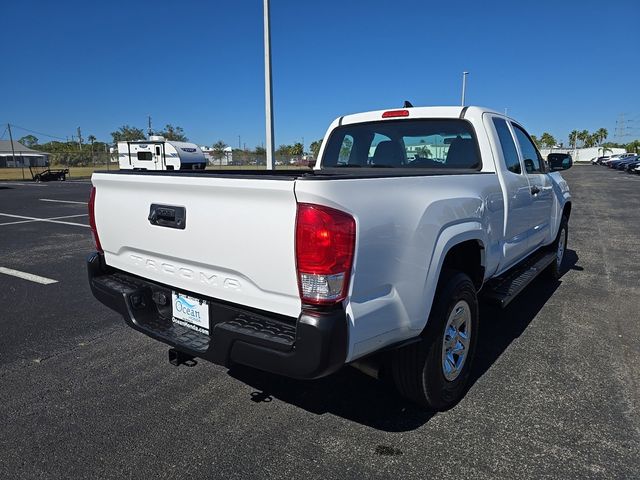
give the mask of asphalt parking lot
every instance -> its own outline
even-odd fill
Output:
[[[433,415],[419,410],[397,396],[392,389],[349,367],[318,382],[295,381],[243,368],[230,370],[201,361],[193,368],[171,366],[167,360],[167,347],[126,327],[119,316],[94,300],[87,286],[84,257],[93,248],[86,211],[90,182],[55,182],[38,185],[0,181],[0,478],[417,478],[640,478],[640,251],[640,178],[601,167],[579,165],[564,173],[574,194],[567,262],[568,270],[558,283],[539,278],[504,311],[483,309],[479,350],[472,388],[460,404],[450,411]],[[16,271],[38,276],[27,279],[14,276]]]

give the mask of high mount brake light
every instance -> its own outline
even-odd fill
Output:
[[[402,110],[398,110],[386,111],[382,114],[382,118],[389,118],[404,117],[408,117],[409,115],[409,110],[403,109]]]
[[[96,248],[98,252],[103,253],[96,226],[95,217],[95,205],[96,187],[92,186],[89,199],[88,206],[89,221],[91,230],[94,240]]]
[[[297,277],[301,299],[305,303],[319,305],[336,304],[343,300],[347,295],[353,261],[355,244],[355,220],[351,215],[325,206],[303,203],[299,203],[296,221],[296,255]]]

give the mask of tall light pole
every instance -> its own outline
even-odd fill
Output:
[[[461,106],[465,107],[465,103],[466,83],[466,79],[469,72],[465,71],[463,72],[462,87],[462,93]]]
[[[269,0],[264,0],[263,12],[264,14],[264,49],[265,71],[265,105],[266,127],[266,166],[267,170],[274,170],[274,164],[273,159],[274,153],[274,147],[273,138],[274,134],[273,125],[273,104],[272,95],[271,56],[270,33],[270,4]]]

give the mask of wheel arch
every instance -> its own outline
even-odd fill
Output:
[[[453,269],[461,271],[469,275],[478,291],[482,285],[486,271],[486,249],[487,243],[486,234],[480,222],[466,222],[449,226],[441,232],[433,252],[424,288],[424,297],[427,308],[427,314],[422,325],[420,325],[420,330],[424,330],[426,326],[428,315],[432,307],[438,283],[444,269]]]

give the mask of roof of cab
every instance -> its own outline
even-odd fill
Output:
[[[499,114],[500,113],[488,108],[476,106],[469,106],[465,107],[459,106],[431,106],[427,107],[419,107],[395,108],[365,112],[346,115],[337,120],[339,124],[347,124],[367,122],[383,120],[387,121],[398,120],[399,117],[383,118],[384,113],[389,111],[408,110],[408,115],[399,118],[405,119],[416,118],[460,118],[464,109],[464,118],[468,118],[472,116],[482,116],[483,113],[489,112]]]

